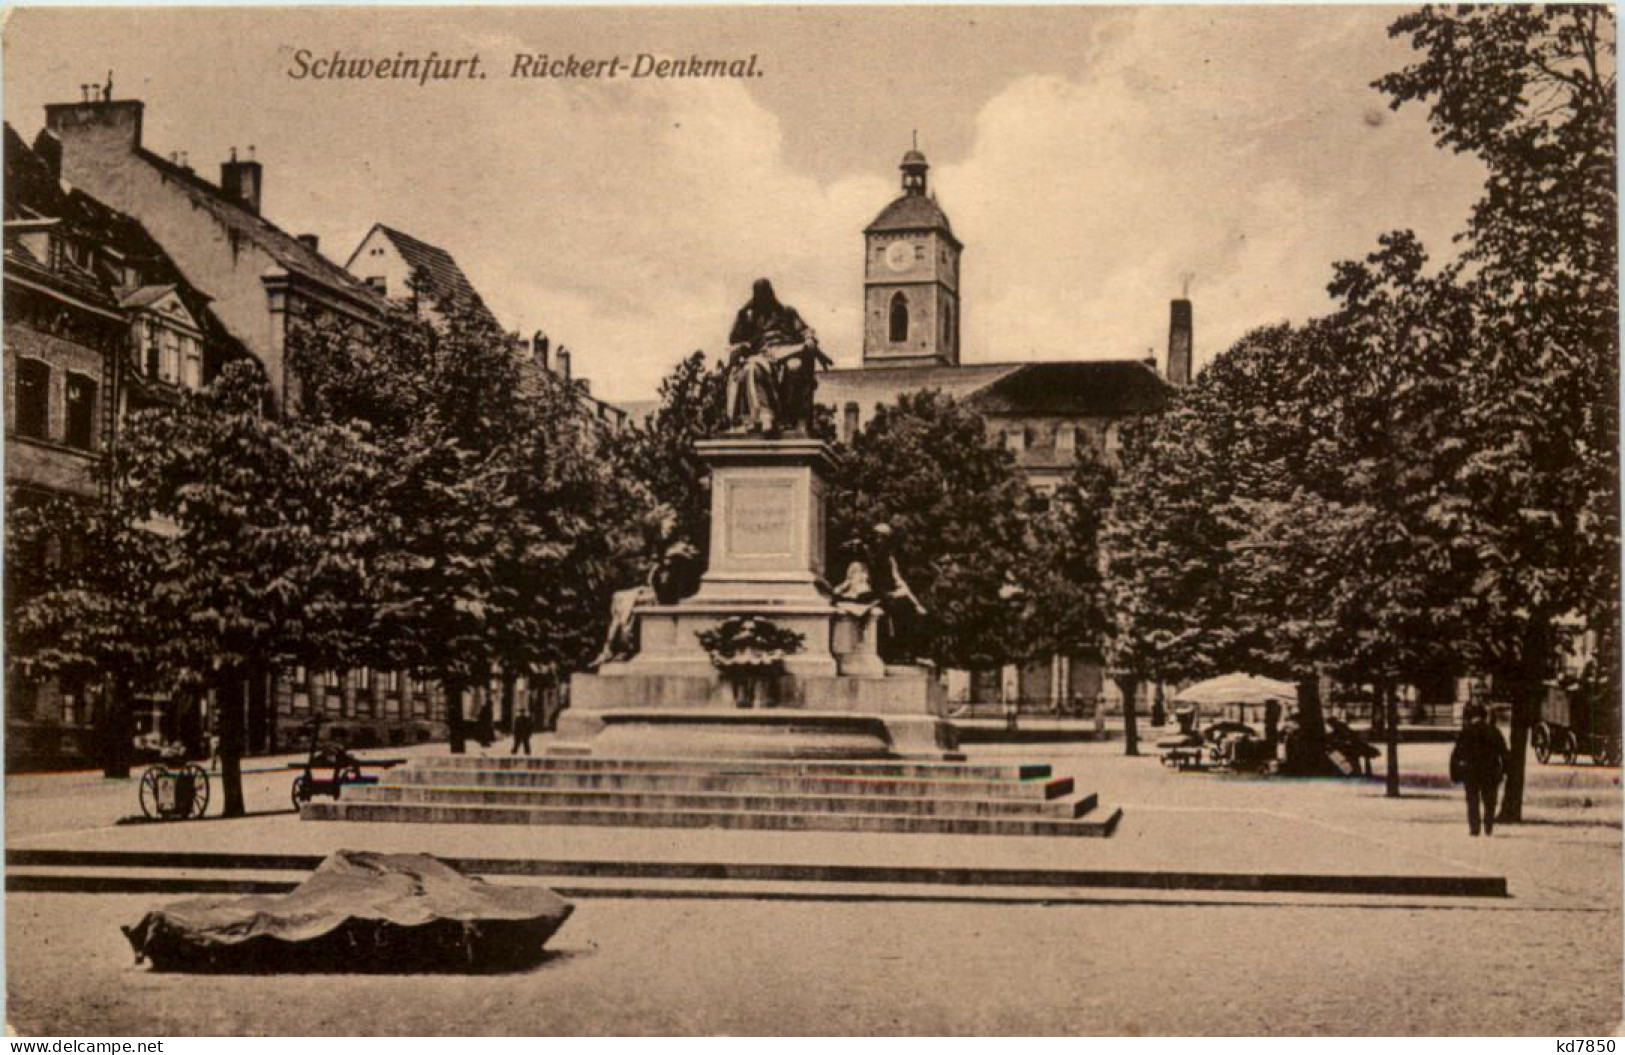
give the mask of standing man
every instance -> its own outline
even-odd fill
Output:
[[[529,709],[519,712],[514,718],[512,724],[512,733],[513,741],[510,755],[517,755],[522,747],[527,756],[531,755],[531,747],[530,740],[533,729],[533,721]]]
[[[1509,751],[1499,729],[1488,720],[1488,712],[1483,705],[1475,702],[1467,704],[1463,713],[1463,728],[1458,736],[1450,758],[1450,772],[1452,780],[1465,786],[1469,830],[1472,836],[1479,835],[1481,823],[1486,836],[1493,834],[1499,786],[1506,771]]]

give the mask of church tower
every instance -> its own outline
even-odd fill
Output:
[[[960,349],[959,269],[962,246],[927,187],[928,161],[918,149],[909,149],[901,163],[903,194],[888,205],[865,230],[865,304],[863,366],[912,365],[958,365]]]

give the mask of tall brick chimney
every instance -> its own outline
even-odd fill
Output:
[[[1170,326],[1166,375],[1169,382],[1177,386],[1186,385],[1191,381],[1193,348],[1193,308],[1190,299],[1181,298],[1171,301]]]
[[[221,164],[220,186],[225,195],[237,201],[250,211],[256,214],[260,212],[263,177],[262,166],[253,157],[253,147],[250,146],[248,160],[238,160],[236,148],[232,148],[230,159]]]
[[[531,344],[532,348],[533,360],[542,371],[547,372],[551,370],[549,358],[550,354],[550,341],[543,331],[538,330],[534,332]]]
[[[566,381],[571,380],[571,351],[566,347],[561,345],[556,352],[556,358],[558,366],[557,373]]]

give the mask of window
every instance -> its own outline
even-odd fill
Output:
[[[15,393],[15,430],[19,435],[48,440],[50,369],[43,361],[21,357],[17,363],[17,379]]]
[[[70,373],[67,377],[65,389],[66,403],[66,420],[65,441],[68,445],[84,450],[92,450],[94,438],[94,415],[97,385],[90,377]]]
[[[926,258],[926,251],[924,246],[916,243],[915,248],[915,258],[917,262],[924,261]]]
[[[387,279],[383,276],[370,276],[365,279],[365,284],[381,296],[387,296]]]
[[[953,345],[953,305],[951,301],[944,301],[942,317],[942,333],[941,344],[944,349],[951,349]]]
[[[323,673],[323,682],[326,689],[330,692],[336,692],[340,687],[340,674],[336,671],[330,670]]]
[[[1059,426],[1056,433],[1056,447],[1058,451],[1071,452],[1076,450],[1077,432],[1076,426],[1068,424]]]
[[[903,343],[908,340],[909,326],[909,316],[908,301],[906,295],[900,291],[892,296],[890,307],[889,338],[891,343]]]
[[[165,328],[161,334],[161,351],[159,375],[161,380],[172,383],[179,383],[181,375],[181,335],[176,331]]]
[[[1111,455],[1116,455],[1121,447],[1121,436],[1118,424],[1114,422],[1106,427],[1104,435],[1104,447],[1106,452]]]
[[[390,671],[385,673],[384,677],[386,690],[391,693],[397,693],[400,689],[400,682],[401,680],[399,671]]]
[[[1026,448],[1026,440],[1025,429],[1020,427],[1006,428],[1004,432],[1005,446],[1009,450],[1018,454]]]
[[[160,329],[155,323],[149,322],[145,328],[145,343],[144,354],[142,358],[145,376],[155,379],[160,376],[161,364]]]
[[[854,402],[848,402],[843,409],[843,421],[842,430],[844,438],[849,441],[855,437],[860,427],[860,413],[858,404]]]
[[[183,360],[180,381],[183,386],[193,391],[203,388],[202,352],[200,342],[189,337],[182,339]]]

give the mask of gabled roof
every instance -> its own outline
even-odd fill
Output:
[[[478,313],[484,314],[493,325],[497,322],[473,286],[449,252],[392,227],[377,222],[373,229],[389,240],[415,274],[427,287],[426,291],[437,304],[446,305],[454,303],[466,304]]]
[[[176,291],[177,287],[173,283],[142,286],[126,293],[120,298],[120,306],[126,308],[142,308],[147,307],[161,300]]]
[[[271,256],[283,269],[340,293],[348,298],[376,311],[387,310],[387,303],[379,295],[342,268],[262,216],[252,211],[195,172],[167,160],[144,148],[137,148],[136,155],[182,189],[192,203],[206,211],[234,237],[247,239]],[[48,130],[41,133],[42,138],[52,135]]]

